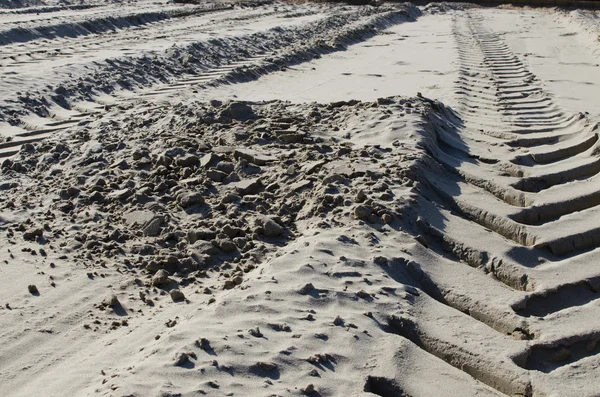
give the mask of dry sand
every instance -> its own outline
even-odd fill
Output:
[[[598,88],[600,79],[597,13],[589,11],[531,10],[434,4],[419,8],[409,4],[356,7],[337,5],[207,2],[199,6],[142,2],[71,7],[48,4],[34,12],[1,11],[0,139],[0,395],[5,396],[503,396],[599,396],[600,349],[599,191]]]

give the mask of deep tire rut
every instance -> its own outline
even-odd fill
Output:
[[[569,114],[556,105],[543,86],[495,32],[489,30],[481,14],[468,12],[456,15],[454,29],[460,64],[456,90],[459,101],[458,114],[443,114],[431,130],[434,143],[426,147],[429,155],[424,161],[422,201],[416,225],[428,242],[424,246],[447,260],[459,261],[493,276],[479,291],[502,285],[496,292],[484,292],[494,299],[473,296],[473,285],[446,280],[443,274],[428,274],[427,266],[420,267],[416,274],[423,290],[443,305],[435,310],[423,303],[411,316],[390,316],[389,325],[394,332],[406,337],[425,350],[504,394],[524,396],[546,395],[545,375],[600,353],[600,334],[587,319],[593,313],[593,302],[600,297],[599,274],[592,261],[597,260],[600,243],[600,229],[588,220],[600,215],[600,191],[597,184],[600,165],[597,125],[584,114]],[[459,310],[465,317],[460,323],[465,335],[470,335],[468,329],[482,323],[489,326],[483,348],[480,334],[459,342],[440,330],[447,319],[457,314],[448,307]],[[508,311],[493,300],[509,302]],[[563,375],[566,383],[575,381]]]

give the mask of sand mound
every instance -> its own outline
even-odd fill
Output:
[[[155,329],[151,344],[170,340],[159,355],[142,366],[148,371],[188,371],[208,360],[210,379],[203,388],[264,388],[264,382],[287,374],[306,379],[302,389],[310,394],[310,383],[323,390],[319,372],[350,363],[358,351],[330,347],[339,337],[368,341],[385,330],[355,325],[374,321],[373,315],[386,310],[370,308],[382,287],[380,279],[395,259],[375,258],[377,267],[372,269],[372,252],[358,247],[379,244],[379,235],[397,231],[414,185],[414,140],[407,137],[406,130],[426,122],[423,117],[439,106],[422,99],[388,98],[373,103],[345,102],[328,104],[294,105],[283,102],[194,104],[169,108],[115,112],[112,122],[92,124],[72,136],[60,136],[42,143],[24,145],[18,155],[2,163],[4,197],[2,214],[6,236],[45,267],[52,261],[49,272],[51,283],[36,281],[39,295],[47,300],[65,284],[72,284],[58,274],[64,267],[88,276],[77,281],[85,291],[96,290],[103,280],[115,280],[123,289],[112,287],[115,297],[91,296],[96,306],[82,326],[99,340],[84,349],[96,349],[114,332],[146,328],[145,319],[170,315],[172,305],[186,305],[178,319],[166,319],[166,333],[180,329],[182,322],[197,321],[185,313],[208,312],[227,321],[225,327],[204,328],[195,346],[173,342],[179,339]],[[239,332],[236,340],[271,340],[268,350],[248,356],[249,360],[231,361],[238,347],[228,346],[223,352],[222,338],[229,330]],[[273,315],[259,320],[249,313],[290,293],[305,305],[295,320],[287,313],[289,302],[269,306]],[[311,324],[317,320],[312,337],[309,330],[301,358],[287,359],[298,348],[287,345],[287,338],[298,339],[300,324]],[[340,293],[330,304],[333,312],[321,318],[310,301],[328,302]],[[376,122],[386,126],[375,135],[355,128],[356,124]],[[242,298],[256,308],[231,307],[230,298],[238,302],[237,291],[257,298]],[[381,386],[377,380],[356,379],[361,388],[376,389]],[[364,302],[350,311],[335,308],[346,300]],[[232,374],[246,373],[247,382],[230,382]],[[419,292],[403,284],[392,288],[406,288],[406,300]],[[308,376],[292,369],[304,362]],[[281,360],[267,353],[282,349]],[[338,293],[324,279],[336,280]],[[298,254],[309,249],[317,259]],[[352,279],[364,280],[348,291]],[[401,234],[408,244],[413,244],[410,235]],[[10,302],[13,310],[26,302]],[[384,132],[386,145],[377,144]],[[152,383],[149,390],[166,386]],[[333,247],[342,244],[345,254]],[[29,215],[21,218],[25,208]]]

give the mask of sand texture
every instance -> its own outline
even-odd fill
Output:
[[[62,4],[49,2],[17,3],[8,0],[0,11],[0,378],[0,396],[379,396],[383,397],[476,396],[600,396],[600,145],[598,125],[600,114],[600,17],[594,10],[484,8],[464,3],[386,3],[376,6],[297,2],[210,1],[185,4],[159,2]]]

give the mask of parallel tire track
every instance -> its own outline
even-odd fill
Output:
[[[7,157],[16,153],[22,144],[40,141],[57,132],[73,126],[85,124],[93,117],[98,117],[115,106],[128,106],[137,101],[150,99],[156,96],[171,93],[175,94],[183,88],[201,88],[208,85],[216,85],[248,80],[279,70],[285,66],[308,61],[324,54],[342,50],[352,43],[364,40],[376,34],[379,30],[414,18],[416,9],[400,8],[394,9],[348,12],[329,16],[305,26],[287,31],[282,29],[256,33],[246,37],[218,40],[193,44],[180,51],[176,50],[174,55],[178,60],[189,59],[185,65],[177,65],[189,72],[180,74],[175,78],[170,78],[176,74],[154,76],[153,73],[168,73],[171,68],[162,64],[167,62],[163,59],[157,59],[157,66],[140,61],[138,70],[127,62],[121,69],[125,71],[122,80],[131,79],[133,89],[139,73],[148,69],[148,74],[143,76],[147,81],[144,85],[152,87],[141,93],[120,97],[116,95],[91,96],[86,102],[73,98],[69,106],[76,113],[65,118],[48,122],[45,114],[39,114],[40,123],[31,125],[16,116],[19,120],[16,124],[25,131],[17,133],[12,141],[0,143],[0,157]],[[45,99],[36,99],[32,102],[36,108],[41,103],[45,103]],[[75,87],[73,93],[75,97],[79,88]],[[303,44],[291,45],[299,41]],[[99,80],[101,76],[90,78]],[[65,95],[70,94],[67,88]],[[117,64],[122,61],[114,60]]]
[[[195,7],[191,9],[174,10],[166,11],[153,11],[138,13],[115,17],[111,16],[104,16],[94,19],[90,19],[77,22],[67,22],[29,28],[15,27],[0,32],[0,44],[2,46],[13,43],[20,43],[42,39],[72,38],[97,34],[149,24],[162,21],[213,12],[228,10],[234,7],[230,5],[215,6],[211,7]]]

